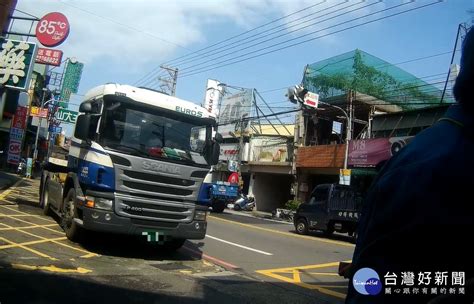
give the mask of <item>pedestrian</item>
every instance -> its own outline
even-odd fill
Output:
[[[450,107],[443,118],[426,130],[422,132],[408,145],[386,163],[369,190],[363,209],[353,261],[349,271],[349,291],[345,303],[473,303],[474,251],[472,244],[474,229],[474,86],[474,31],[470,30],[466,36],[463,44],[460,73],[456,81],[453,91],[457,103]]]

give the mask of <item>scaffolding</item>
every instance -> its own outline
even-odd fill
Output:
[[[306,66],[303,81],[304,88],[319,94],[321,100],[334,103],[338,99],[334,97],[345,95],[350,90],[370,96],[375,100],[381,101],[386,104],[390,104],[400,106],[402,110],[417,109],[439,104],[443,93],[442,89],[419,78],[407,72],[396,66],[358,49]],[[444,103],[453,103],[454,99],[449,93],[444,99]]]

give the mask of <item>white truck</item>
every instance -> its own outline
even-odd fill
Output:
[[[151,235],[165,247],[175,249],[180,248],[186,239],[203,239],[206,235],[208,207],[197,204],[201,185],[211,166],[218,162],[220,134],[212,135],[217,122],[205,109],[190,102],[148,89],[116,84],[105,84],[90,90],[81,104],[68,154],[63,160],[51,156],[43,169],[40,188],[40,203],[46,215],[52,211],[59,215],[64,230],[70,240],[81,241],[84,230],[139,235]]]

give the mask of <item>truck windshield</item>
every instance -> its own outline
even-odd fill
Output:
[[[194,165],[204,166],[208,165],[204,157],[205,143],[206,138],[211,130],[210,119],[195,118],[188,115],[167,110],[162,110],[152,107],[143,106],[121,101],[110,100],[105,101],[99,139],[99,143],[107,148],[142,157],[153,158]]]

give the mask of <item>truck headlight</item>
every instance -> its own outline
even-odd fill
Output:
[[[113,200],[97,197],[87,196],[86,199],[86,204],[85,204],[87,207],[111,211],[112,210]]]
[[[200,210],[196,210],[194,216],[194,220],[201,221],[206,221],[207,217],[207,211]]]

